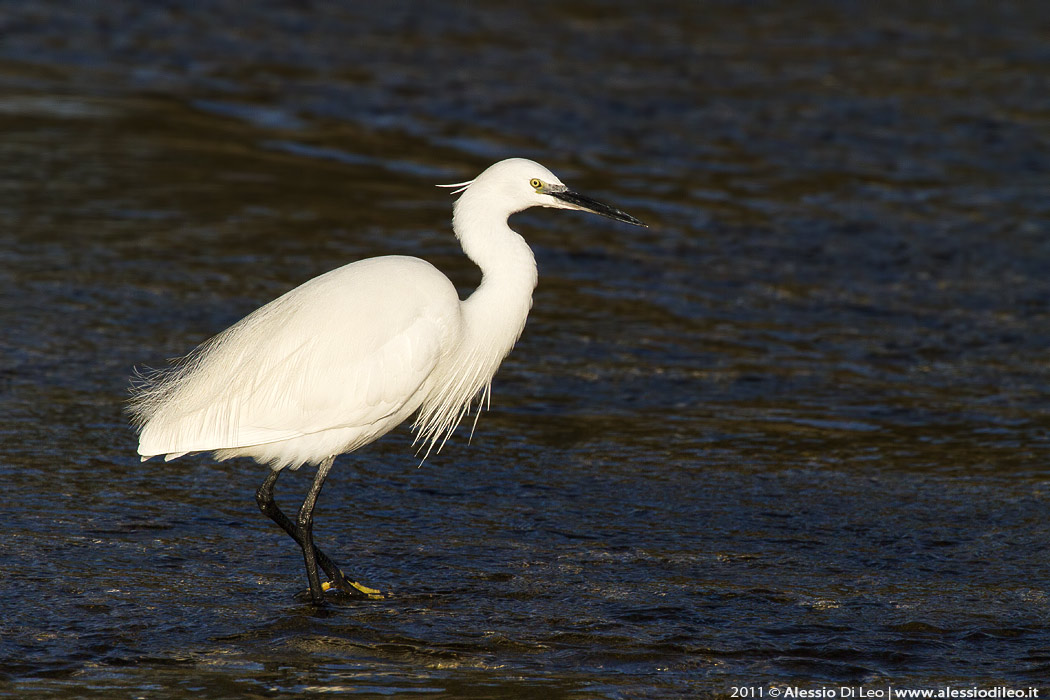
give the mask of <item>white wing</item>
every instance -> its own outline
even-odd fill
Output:
[[[426,381],[441,358],[457,343],[462,332],[459,300],[451,283],[430,264],[415,258],[392,256],[353,263],[314,279],[271,302],[198,348],[173,368],[143,378],[132,399],[131,409],[141,430],[139,452],[143,456],[229,449],[289,440],[329,430],[371,426],[372,437],[395,427],[376,425],[419,406]]]

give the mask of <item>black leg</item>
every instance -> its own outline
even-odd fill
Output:
[[[304,547],[303,538],[299,529],[277,505],[274,496],[274,487],[281,473],[279,470],[272,470],[257,491],[256,499],[261,512],[277,524],[302,547]],[[355,597],[382,598],[380,592],[349,579],[337,564],[315,546],[312,547],[315,560],[333,584],[345,593]],[[320,487],[316,487],[319,494]],[[316,493],[313,497],[316,502]]]
[[[329,457],[320,464],[310,489],[298,513],[297,520],[297,527],[300,537],[300,544],[303,551],[310,589],[311,596],[315,603],[323,603],[323,593],[317,570],[317,558],[312,538],[313,514],[317,499],[327,476],[334,462],[334,457]]]
[[[262,513],[272,520],[278,525],[301,546],[300,537],[295,525],[276,504],[274,496],[274,485],[282,472],[278,470],[272,470],[258,490],[256,494],[257,503]]]

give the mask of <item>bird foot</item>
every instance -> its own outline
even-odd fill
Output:
[[[343,592],[353,597],[364,597],[371,600],[380,600],[386,598],[380,591],[342,577],[342,580],[330,581],[326,581],[321,584],[322,591],[326,592],[334,588]]]

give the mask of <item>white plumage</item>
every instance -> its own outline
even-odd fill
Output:
[[[310,281],[266,305],[200,347],[172,370],[155,376],[135,398],[135,410],[144,418],[138,450],[144,458],[164,454],[169,459],[188,452],[215,450],[220,459],[247,455],[278,468],[320,463],[324,458],[353,450],[400,424],[425,401],[440,376],[459,369],[451,360],[464,333],[460,301],[448,279],[428,263],[415,258],[391,256],[352,263]],[[456,396],[461,404],[472,396]]]
[[[510,214],[534,206],[588,210],[639,225],[641,221],[571,191],[543,166],[521,158],[495,163],[472,181],[459,184],[461,195],[454,207],[453,228],[466,254],[482,269],[482,282],[475,292],[461,302],[451,282],[427,261],[405,256],[378,257],[348,264],[309,281],[273,301],[206,342],[169,368],[140,374],[133,386],[130,410],[140,433],[138,451],[143,460],[162,455],[169,460],[190,452],[212,451],[219,460],[246,455],[276,470],[259,491],[260,507],[303,545],[309,575],[313,553],[331,578],[328,559],[314,547],[302,524],[290,525],[272,501],[272,485],[280,468],[321,464],[312,494],[315,499],[333,458],[372,442],[416,413],[414,427],[428,454],[448,438],[476,400],[486,399],[490,381],[523,330],[538,277],[534,257],[524,240],[506,224]],[[314,599],[320,601],[315,572],[310,576]],[[354,584],[357,592],[374,591]]]

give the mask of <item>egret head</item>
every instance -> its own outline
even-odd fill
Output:
[[[646,226],[643,222],[613,207],[573,191],[563,184],[557,176],[540,164],[530,160],[519,158],[512,158],[493,164],[472,181],[442,186],[460,188],[455,192],[464,192],[461,200],[485,201],[489,207],[504,209],[508,215],[535,206],[586,211],[635,225]]]

